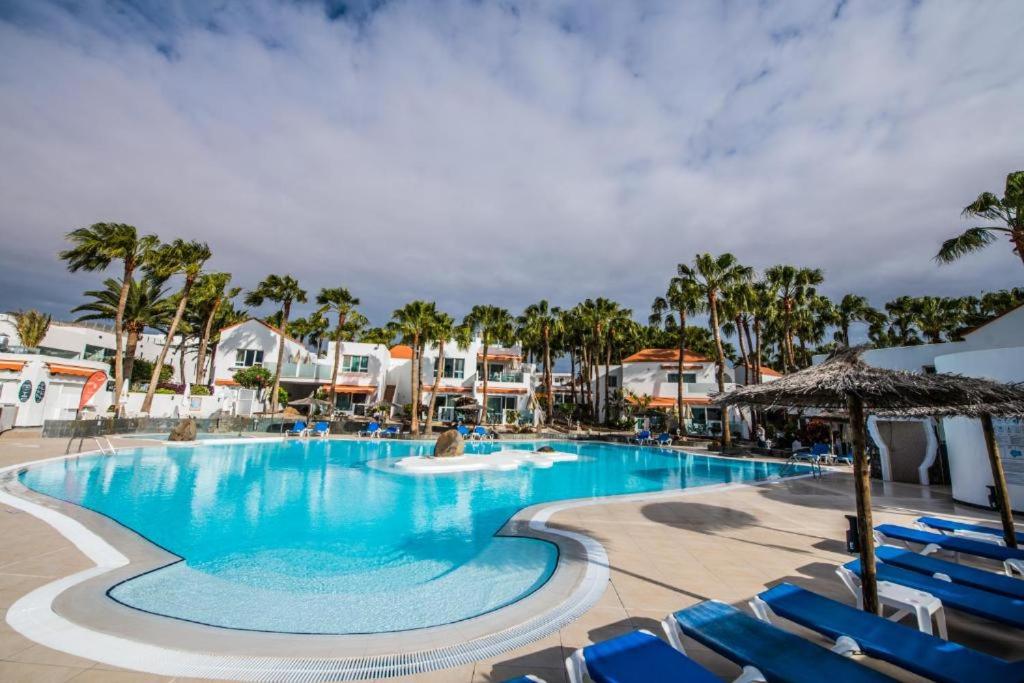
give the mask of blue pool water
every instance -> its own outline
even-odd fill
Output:
[[[643,492],[764,479],[781,473],[781,464],[711,458],[669,450],[577,442],[469,443],[466,451],[481,457],[500,449],[532,449],[543,444],[581,457],[543,470],[527,466],[514,470],[422,475],[403,474],[389,469],[390,459],[431,452],[432,443],[399,441],[292,440],[283,442],[201,446],[170,449],[158,446],[47,463],[22,473],[22,482],[33,490],[102,512],[185,560],[121,583],[110,592],[117,601],[146,611],[223,627],[303,633],[364,633],[403,630],[449,623],[485,613],[525,597],[548,579],[557,561],[556,546],[540,540],[494,536],[513,514],[527,505],[557,500]]]

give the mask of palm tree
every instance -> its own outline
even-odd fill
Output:
[[[432,434],[434,413],[441,380],[444,373],[445,359],[445,345],[450,341],[455,341],[460,350],[467,348],[471,342],[472,332],[466,325],[457,325],[451,316],[439,311],[428,331],[428,337],[434,340],[438,348],[438,355],[434,367],[434,381],[428,406],[424,431],[428,435]]]
[[[410,365],[412,402],[411,433],[419,433],[419,416],[422,404],[422,354],[429,332],[437,317],[436,303],[416,300],[393,312],[391,325],[404,342],[410,345],[413,351],[413,355]]]
[[[612,396],[609,387],[609,381],[611,362],[617,350],[616,360],[621,364],[623,346],[636,335],[639,325],[632,318],[632,311],[621,307],[618,303],[609,300],[606,304],[600,302],[598,310],[604,312],[602,328],[604,332],[604,377],[605,411],[604,420],[607,425],[611,422],[611,400]]]
[[[166,326],[170,319],[173,308],[167,296],[163,280],[145,277],[140,281],[133,280],[130,284],[122,316],[123,329],[126,333],[125,360],[123,369],[129,385],[131,381],[138,342],[145,328],[158,328]],[[122,287],[120,281],[114,278],[104,279],[104,289],[86,291],[85,295],[93,300],[72,309],[72,313],[83,312],[87,313],[78,317],[77,321],[88,321],[97,320],[112,321],[116,318]]]
[[[395,335],[394,330],[388,327],[374,327],[366,330],[358,337],[360,342],[371,344],[379,344],[389,347],[393,344]]]
[[[789,265],[776,265],[766,270],[765,275],[766,279],[777,295],[781,303],[782,359],[782,371],[786,372],[796,368],[794,345],[794,315],[797,306],[805,302],[810,295],[814,293],[814,287],[822,283],[824,278],[821,269],[799,268]]]
[[[483,359],[483,380],[482,395],[483,417],[485,422],[488,418],[488,386],[489,364],[488,354],[490,346],[495,343],[507,343],[513,335],[513,324],[512,317],[506,309],[491,305],[475,305],[465,317],[462,323],[481,336]]]
[[[275,365],[274,381],[270,397],[270,413],[276,412],[278,405],[281,372],[285,357],[285,337],[292,304],[296,302],[304,304],[307,300],[307,292],[301,288],[297,280],[289,275],[279,276],[275,274],[271,274],[258,284],[256,288],[248,293],[244,299],[245,304],[251,306],[261,306],[266,299],[281,305],[280,311],[281,321],[277,329],[279,336],[278,352],[277,357],[278,361]]]
[[[886,336],[889,343],[902,346],[920,344],[919,339],[914,328],[915,322],[914,298],[904,295],[886,303],[885,308],[888,318],[886,322],[887,326]]]
[[[121,289],[114,320],[115,348],[114,368],[115,382],[114,396],[115,416],[119,416],[123,408],[121,400],[125,376],[124,369],[123,317],[130,285],[133,281],[135,270],[145,264],[149,256],[160,242],[155,235],[139,236],[136,227],[118,223],[96,223],[87,228],[79,228],[69,233],[66,238],[73,243],[72,248],[60,252],[59,257],[66,262],[69,271],[74,272],[81,270],[92,272],[107,269],[115,260],[122,263]]]
[[[850,346],[850,327],[855,322],[862,322],[869,323],[877,312],[870,305],[865,297],[853,294],[846,294],[835,309],[837,317],[837,331],[835,337],[837,341],[848,347]]]
[[[163,345],[154,366],[147,392],[141,408],[142,413],[150,413],[161,370],[189,300],[190,294],[196,282],[202,273],[202,268],[212,255],[207,243],[177,239],[172,242],[161,246],[153,253],[151,261],[146,264],[147,271],[155,278],[167,278],[176,274],[184,275],[184,283],[178,295],[178,304],[170,325]],[[184,346],[184,337],[181,342]]]
[[[1007,174],[1004,195],[1001,199],[991,192],[983,192],[969,205],[963,209],[962,216],[1002,222],[1005,226],[989,226],[971,227],[958,236],[945,241],[935,258],[941,263],[950,263],[969,253],[979,250],[998,240],[998,233],[1005,233],[1013,247],[1013,250],[1024,263],[1024,171],[1015,171]]]
[[[231,301],[227,302],[219,308],[212,326],[214,331],[210,338],[210,364],[208,376],[210,385],[215,382],[215,365],[220,339],[221,331],[227,328],[250,319],[249,311],[236,309]]]
[[[337,316],[337,323],[333,337],[335,344],[330,387],[328,393],[328,400],[333,411],[335,406],[337,373],[339,368],[342,337],[346,324],[346,319],[360,304],[360,300],[343,287],[321,289],[316,299],[317,304],[321,306],[321,312],[325,313],[334,312]]]
[[[17,332],[22,346],[28,348],[38,348],[45,337],[52,321],[52,316],[42,313],[37,310],[20,311],[15,314]]]
[[[931,344],[942,343],[944,333],[949,337],[955,335],[963,320],[965,312],[963,303],[960,299],[929,296],[914,298],[911,303],[911,313],[914,323]]]
[[[551,307],[545,299],[527,307],[517,321],[520,337],[530,339],[539,343],[543,357],[544,370],[542,379],[545,390],[546,409],[545,422],[551,424],[553,412],[552,345],[553,339],[562,333],[562,310],[558,307]]]
[[[719,392],[725,392],[725,356],[721,338],[721,331],[719,319],[719,297],[722,292],[730,289],[743,282],[752,281],[754,269],[740,264],[734,255],[727,252],[716,257],[707,253],[696,255],[693,265],[680,264],[679,269],[680,275],[694,281],[701,293],[705,296],[710,317],[710,327],[715,341],[717,380]],[[722,442],[723,450],[731,445],[731,430],[727,413],[723,411],[722,420]]]
[[[203,382],[207,378],[204,373],[210,340],[213,333],[213,325],[223,304],[237,297],[243,290],[239,287],[229,287],[232,275],[228,273],[212,273],[201,276],[194,289],[198,296],[194,294],[199,321],[202,330],[197,352],[195,383],[200,384],[212,382],[212,372],[208,378],[209,382]]]

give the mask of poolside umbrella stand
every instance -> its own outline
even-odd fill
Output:
[[[883,417],[963,416],[981,418],[1007,545],[1015,548],[1015,536],[1010,502],[992,426],[992,416],[1024,416],[1024,388],[988,380],[945,374],[922,374],[872,367],[859,358],[866,346],[839,350],[821,364],[782,377],[770,383],[743,387],[729,393],[715,396],[712,401],[719,406],[742,405],[784,409],[815,408],[847,411],[850,420],[854,455],[854,473],[858,526],[861,543],[862,589],[864,610],[878,613],[877,586],[871,508],[870,470],[866,454],[866,419],[868,412]]]

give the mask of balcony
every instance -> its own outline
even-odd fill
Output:
[[[521,384],[524,380],[524,373],[520,372],[516,373],[495,373],[493,372],[488,374],[488,382],[511,383],[516,383]]]
[[[332,366],[315,363],[285,363],[281,365],[281,380],[292,380],[297,379],[315,381],[323,381],[327,382],[331,380]],[[275,372],[278,364],[274,362],[264,362],[263,366],[272,376]]]

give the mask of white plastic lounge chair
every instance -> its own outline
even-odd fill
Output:
[[[876,547],[875,553],[878,560],[897,567],[941,579],[1014,598],[1024,599],[1024,580],[1003,575],[999,573],[942,560],[930,555],[922,555],[907,549],[893,546],[884,545]]]
[[[976,540],[1005,545],[1003,529],[934,517],[927,516],[916,519],[915,525],[922,529],[936,531],[940,533],[966,537]],[[1019,545],[1024,545],[1024,532],[1016,532],[1015,536]]]
[[[654,681],[677,681],[689,683],[721,683],[717,677],[683,653],[672,647],[647,630],[635,631],[576,650],[565,660],[569,683],[583,683],[587,681],[613,681],[617,683],[650,683]]]
[[[958,683],[971,680],[1004,681],[1024,681],[1024,662],[1012,663],[921,632],[787,583],[782,583],[758,595],[749,604],[758,618],[770,623],[773,616],[779,616],[825,636],[836,643],[832,651],[846,655],[860,653],[889,662],[925,678],[943,683]]]
[[[903,545],[909,548],[912,544],[922,546],[920,553],[926,555],[942,550],[954,553],[954,557],[958,558],[959,554],[966,554],[1003,563],[1004,572],[1011,577],[1014,572],[1024,575],[1024,550],[1004,547],[997,544],[980,541],[960,536],[944,535],[891,524],[884,524],[876,527],[874,531],[876,545]]]

